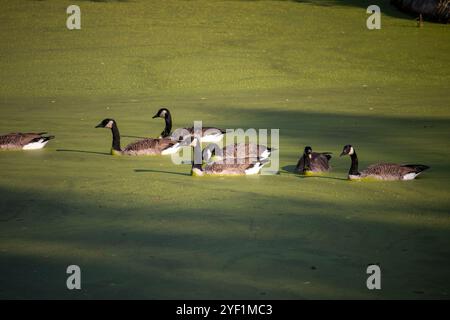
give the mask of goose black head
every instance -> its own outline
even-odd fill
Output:
[[[349,155],[353,155],[354,153],[354,147],[353,149],[352,145],[345,145],[341,154],[340,155],[340,156]]]
[[[113,119],[107,119],[109,118],[102,120],[103,121],[99,123],[95,128],[108,128],[112,129],[113,125],[115,124],[115,120]]]
[[[169,114],[170,116],[170,113],[168,109],[166,108],[160,108],[156,114],[152,117],[153,119],[156,118],[160,117],[161,118],[166,118]]]
[[[304,155],[309,156],[307,157],[311,158],[312,150],[312,148],[310,146],[306,146],[304,150]]]

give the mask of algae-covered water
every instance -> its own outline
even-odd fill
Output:
[[[0,14],[0,111],[0,132],[47,131],[56,136],[43,151],[0,153],[0,298],[19,298],[272,299],[370,298],[448,299],[450,279],[450,142],[450,26],[428,23],[418,29],[414,18],[395,11],[387,1],[378,1],[382,12],[382,29],[370,31],[366,27],[368,1],[80,1],[82,30],[66,30],[68,1],[48,1],[2,0]],[[272,176],[203,178],[190,176],[189,165],[173,165],[169,157],[110,157],[111,133],[93,127],[104,118],[115,118],[123,135],[123,144],[141,136],[159,136],[164,121],[151,118],[161,105],[171,109],[176,127],[192,126],[194,120],[202,120],[205,125],[226,128],[280,129],[280,174]],[[433,168],[412,182],[362,183],[345,181],[350,159],[337,157],[345,144],[351,143],[359,153],[361,168],[378,161],[427,164]],[[319,177],[301,177],[291,172],[305,145],[311,145],[315,151],[333,151],[332,173]],[[366,286],[368,264],[381,265],[382,290],[369,291]],[[73,264],[81,267],[82,290],[66,289],[66,267]]]

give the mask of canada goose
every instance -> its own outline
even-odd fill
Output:
[[[430,168],[429,166],[417,164],[410,164],[404,165],[389,163],[380,163],[369,166],[367,169],[361,172],[358,171],[358,160],[356,152],[353,146],[349,145],[345,145],[340,156],[349,155],[351,158],[351,166],[347,177],[351,180],[371,179],[382,180],[413,180],[422,172]]]
[[[269,158],[271,152],[271,148],[261,145],[254,143],[236,143],[225,146],[221,149],[215,144],[211,144],[206,147],[203,152],[205,160],[209,160],[213,158],[214,161],[217,161],[229,159],[237,159],[250,158],[254,159],[258,158],[262,160]]]
[[[155,155],[159,154],[164,155],[176,153],[181,147],[179,143],[167,138],[157,139],[148,138],[136,141],[128,145],[123,149],[121,149],[120,142],[120,135],[118,127],[116,121],[112,119],[105,119],[95,127],[97,128],[107,128],[111,129],[112,133],[112,145],[111,154],[116,155]]]
[[[0,136],[0,149],[15,150],[35,150],[44,148],[48,141],[54,138],[54,136],[44,136],[45,132],[39,133],[11,133],[4,135]]]
[[[316,173],[326,172],[330,170],[329,161],[331,158],[331,152],[324,152],[320,153],[316,152],[312,152],[312,148],[309,146],[305,146],[304,152],[302,156],[299,160],[296,167],[296,171],[303,174],[308,175]]]
[[[183,140],[188,136],[194,136],[194,127],[186,128],[182,128],[175,130],[175,132],[171,134],[172,126],[172,119],[170,111],[166,108],[161,108],[153,117],[153,119],[159,117],[165,119],[165,127],[160,136],[161,138],[172,137],[170,138],[177,141]],[[202,133],[201,142],[207,142],[205,143],[214,142],[218,142],[222,140],[225,133],[225,131],[221,129],[212,127],[202,127]]]
[[[228,163],[219,163],[215,162],[209,163],[204,166],[201,164],[197,164],[193,160],[192,165],[191,173],[193,176],[214,175],[220,175],[218,176],[229,175],[233,176],[240,175],[254,175],[259,173],[261,169],[268,161],[267,159],[263,160],[254,159],[246,158],[238,162]],[[196,137],[191,144],[193,148],[193,152],[195,153],[195,147],[198,143],[198,139]]]

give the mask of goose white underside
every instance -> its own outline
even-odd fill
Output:
[[[35,150],[44,148],[45,146],[48,142],[48,140],[46,141],[43,140],[45,139],[40,139],[39,141],[30,143],[25,145],[22,149],[25,150]]]
[[[177,153],[180,149],[181,148],[180,143],[177,143],[172,146],[162,151],[161,150],[161,155],[167,155]]]
[[[254,175],[259,173],[259,172],[263,166],[264,165],[259,162],[256,162],[253,167],[245,170],[245,174],[248,175]]]
[[[204,175],[203,171],[197,168],[193,168],[192,171],[192,175],[195,176],[202,176]]]
[[[416,178],[420,173],[413,173],[415,172],[404,175],[402,180],[412,180]]]

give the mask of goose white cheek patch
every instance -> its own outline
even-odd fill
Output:
[[[354,154],[354,150],[353,147],[351,147],[349,153],[349,155],[353,155]]]

